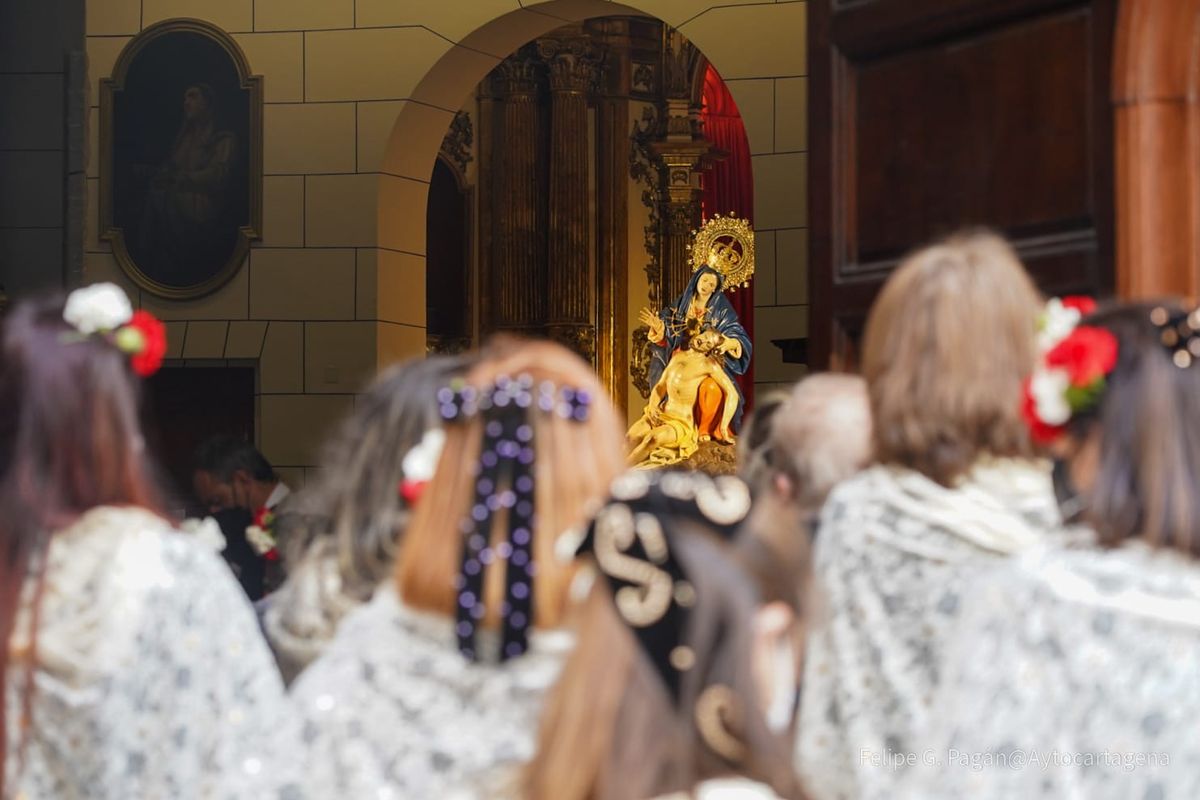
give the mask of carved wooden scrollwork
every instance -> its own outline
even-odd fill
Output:
[[[593,365],[596,359],[596,331],[593,325],[549,325],[546,332],[550,338],[573,351]]]
[[[657,90],[657,71],[654,65],[647,63],[637,63],[634,67],[631,82],[631,89],[633,93],[640,95],[653,95]]]
[[[465,173],[468,165],[472,160],[471,152],[474,135],[470,115],[464,111],[459,111],[454,118],[440,148],[442,154],[459,168],[460,172]]]

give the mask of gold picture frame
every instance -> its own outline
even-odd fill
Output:
[[[233,278],[247,257],[251,242],[261,238],[263,166],[262,150],[263,76],[251,74],[249,63],[238,44],[226,32],[208,22],[194,19],[170,19],[150,25],[128,43],[116,61],[111,77],[100,80],[99,195],[100,239],[110,242],[116,262],[134,283],[150,293],[169,299],[193,299],[212,293]],[[187,157],[190,140],[185,140],[197,103],[206,115],[206,146],[223,148],[224,183],[200,185],[179,176],[178,162]],[[151,220],[156,204],[164,214],[175,208],[177,220],[191,212],[192,231],[183,231],[202,246],[189,250],[185,242],[166,241],[177,229]],[[166,86],[173,86],[185,103],[174,112],[155,99],[171,102]],[[168,256],[172,243],[187,261],[186,269]],[[164,69],[153,71],[139,59],[162,58]],[[133,74],[143,87],[153,85],[157,92],[129,87]],[[209,82],[203,73],[206,63],[216,76]],[[153,236],[168,246],[144,245]],[[136,222],[138,200],[142,205],[141,220]],[[134,157],[159,164],[132,163]],[[130,242],[131,227],[141,236]],[[133,125],[151,118],[153,125]],[[216,64],[222,53],[228,63]],[[141,142],[143,152],[132,154]],[[220,125],[232,121],[227,131]],[[198,55],[189,63],[189,53]],[[220,235],[204,236],[210,230]]]

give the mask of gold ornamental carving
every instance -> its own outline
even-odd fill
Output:
[[[590,324],[549,324],[546,330],[548,337],[573,351],[589,363],[594,365],[596,361],[596,328]]]
[[[598,74],[600,58],[596,48],[588,39],[544,39],[537,42],[537,52],[546,65],[550,90],[554,92],[568,92],[581,95],[587,94],[592,88]]]
[[[718,214],[707,221],[696,234],[690,248],[693,271],[707,266],[720,272],[724,277],[725,290],[731,291],[748,286],[755,269],[754,232],[747,220]]]
[[[530,96],[537,94],[539,74],[542,67],[536,56],[536,52],[527,47],[502,61],[491,74],[493,92],[503,97]]]

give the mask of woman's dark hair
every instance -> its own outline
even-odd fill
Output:
[[[1172,352],[1162,344],[1162,333],[1151,320],[1151,311],[1160,306],[1173,314],[1184,310],[1177,302],[1118,304],[1089,316],[1083,324],[1109,329],[1118,339],[1118,358],[1096,410],[1072,421],[1072,432],[1080,439],[1098,429],[1100,450],[1098,470],[1088,496],[1085,514],[1104,544],[1115,545],[1137,536],[1156,546],[1170,547],[1200,558],[1200,362],[1182,369],[1172,362]]]
[[[747,418],[737,442],[739,474],[751,487],[755,492],[761,491],[774,470],[772,443],[771,435],[776,415],[787,403],[790,397],[789,392],[777,390],[767,393],[765,397],[758,398],[754,409]]]
[[[138,385],[125,356],[100,335],[83,336],[63,320],[64,299],[54,297],[27,301],[11,309],[0,326],[0,632],[0,682],[10,676],[8,647],[23,589],[31,576],[37,580],[33,618],[36,624],[36,603],[41,591],[41,577],[30,574],[41,561],[53,532],[68,526],[93,507],[109,505],[139,506],[158,511],[161,503],[146,462],[138,417]],[[7,728],[7,705],[0,705],[0,747]],[[22,713],[29,714],[31,679],[27,679]],[[0,786],[5,779],[0,761]]]

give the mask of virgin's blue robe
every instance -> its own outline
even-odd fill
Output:
[[[735,432],[739,429],[744,407],[744,397],[734,378],[745,373],[751,362],[752,344],[735,311],[723,292],[724,275],[708,267],[703,267],[694,272],[684,291],[669,305],[661,311],[659,316],[664,322],[664,344],[651,343],[650,350],[649,378],[651,387],[657,384],[673,353],[682,346],[687,337],[686,328],[688,310],[700,277],[706,274],[716,275],[717,287],[709,299],[702,325],[710,325],[723,335],[741,342],[741,356],[735,359],[731,354],[724,354],[722,358],[724,370],[737,388],[737,410],[732,423]]]

